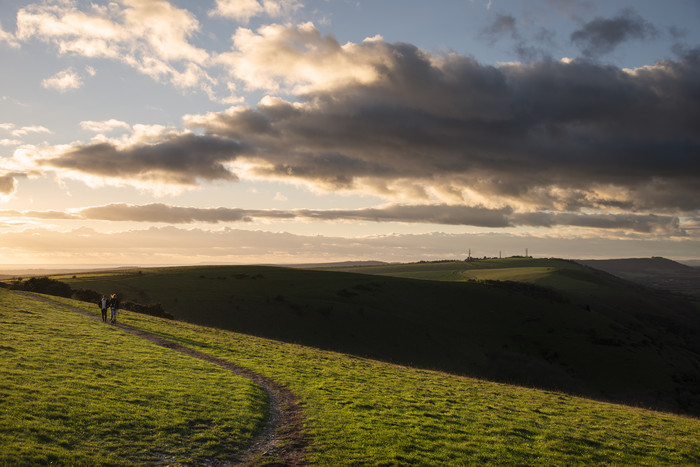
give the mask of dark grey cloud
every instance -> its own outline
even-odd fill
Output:
[[[118,221],[157,222],[176,224],[203,222],[209,223],[230,222],[248,222],[254,219],[285,220],[354,221],[382,222],[425,223],[452,225],[465,225],[489,227],[505,227],[510,225],[508,217],[512,212],[511,208],[493,209],[477,207],[438,205],[392,205],[383,207],[348,210],[315,210],[303,209],[286,211],[280,210],[251,210],[219,207],[215,208],[202,208],[174,206],[158,203],[143,205],[132,205],[120,203],[81,209],[75,214],[83,219]],[[33,217],[37,214],[51,215],[47,213],[28,212],[24,214]]]
[[[573,32],[570,37],[572,43],[580,47],[584,56],[593,57],[609,53],[622,43],[634,39],[645,39],[655,37],[658,33],[657,29],[631,9],[624,9],[617,16],[608,19],[599,17],[585,24],[579,29]]]
[[[16,182],[15,178],[12,174],[0,175],[0,194],[7,195],[14,193],[16,186]]]
[[[479,37],[487,41],[488,43],[493,44],[504,37],[509,37],[513,39],[519,38],[519,33],[517,27],[517,21],[515,17],[509,14],[494,14],[486,24],[482,27],[478,33]]]
[[[491,209],[481,207],[438,205],[391,205],[385,207],[350,210],[299,210],[294,212],[301,218],[330,221],[335,220],[382,222],[427,223],[446,225],[463,225],[487,227],[510,227],[509,216],[512,212],[511,208]]]
[[[167,136],[156,143],[141,144],[126,148],[120,148],[109,142],[91,144],[72,148],[59,157],[46,160],[45,164],[56,168],[69,169],[105,177],[142,180],[182,185],[195,185],[198,179],[207,180],[235,180],[236,176],[225,167],[224,163],[234,160],[242,149],[240,143],[222,138],[189,134]]]
[[[41,219],[59,219],[121,221],[176,224],[250,222],[257,219],[274,220],[341,221],[420,223],[498,228],[523,226],[534,227],[545,227],[566,226],[680,236],[686,235],[678,217],[647,214],[586,214],[570,212],[516,212],[510,207],[494,209],[479,206],[475,207],[439,204],[425,205],[407,205],[399,204],[349,210],[314,210],[308,209],[286,210],[257,210],[219,207],[215,208],[204,208],[175,206],[159,203],[136,205],[120,203],[85,208],[71,212],[49,211],[0,211],[0,217],[25,217]]]
[[[584,61],[543,61],[521,65],[485,66],[467,57],[449,56],[438,66],[428,60],[421,51],[405,43],[391,46],[393,62],[383,71],[385,78],[371,85],[350,85],[332,92],[316,92],[303,96],[308,104],[302,107],[279,101],[244,113],[222,113],[194,123],[215,135],[244,141],[271,165],[259,169],[259,175],[305,179],[335,187],[352,188],[359,179],[372,179],[380,183],[402,178],[473,189],[486,196],[501,196],[550,207],[561,201],[562,190],[578,192],[581,207],[602,207],[624,202],[635,208],[697,209],[700,191],[700,84],[700,54],[696,48],[677,61],[666,61],[632,72]],[[598,190],[605,186],[615,186],[627,196]],[[265,122],[260,131],[250,131],[252,120]]]
[[[522,210],[573,210],[610,208],[676,215],[681,211],[698,212],[700,202],[700,48],[685,51],[684,56],[632,71],[586,61],[565,62],[546,60],[524,64],[488,66],[456,53],[437,59],[409,44],[390,44],[377,40],[358,45],[366,55],[382,59],[373,61],[378,79],[368,83],[349,82],[330,89],[308,89],[295,103],[269,98],[256,107],[188,117],[185,123],[206,133],[182,135],[123,149],[105,143],[72,149],[45,163],[103,176],[152,178],[193,185],[197,180],[232,179],[225,162],[244,157],[254,175],[314,184],[325,189],[370,190],[387,196],[428,197],[427,190],[442,190],[473,206],[469,191],[491,201],[493,205],[528,206]]]
[[[520,213],[511,217],[511,223],[518,225],[524,225],[541,227],[567,226],[600,229],[611,229],[662,235],[685,236],[687,232],[681,227],[679,218],[674,216],[663,216],[651,214],[591,214],[569,213],[547,213],[537,212],[535,213]]]
[[[86,219],[117,221],[156,222],[175,224],[182,224],[200,222],[212,223],[227,222],[249,222],[253,217],[286,219],[295,218],[295,214],[282,211],[264,210],[248,210],[233,208],[203,208],[172,206],[160,203],[155,203],[144,205],[132,205],[120,203],[101,206],[85,208],[79,211],[80,217]]]

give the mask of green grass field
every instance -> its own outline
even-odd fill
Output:
[[[389,465],[690,465],[700,463],[700,420],[573,397],[561,393],[523,388],[431,371],[414,369],[222,330],[121,312],[121,321],[214,356],[250,368],[291,388],[298,395],[306,416],[305,431],[311,442],[307,460],[313,465],[352,464]],[[3,340],[3,354],[27,353],[31,358],[2,359],[3,373],[23,376],[2,381],[2,463],[14,463],[14,453],[29,445],[57,455],[69,456],[61,432],[76,433],[71,445],[75,458],[57,457],[67,463],[76,458],[92,464],[133,454],[123,446],[112,446],[122,450],[114,457],[81,451],[81,446],[98,450],[99,438],[140,439],[142,452],[168,453],[167,444],[154,445],[161,435],[156,425],[153,433],[143,434],[139,423],[124,426],[115,434],[114,426],[95,427],[89,414],[74,411],[75,400],[58,397],[77,383],[76,395],[101,394],[102,382],[127,381],[133,370],[142,392],[155,391],[155,397],[128,396],[141,400],[140,411],[154,410],[169,396],[177,400],[197,399],[196,410],[227,418],[231,412],[222,408],[214,395],[222,388],[239,387],[241,410],[238,422],[254,428],[259,422],[259,393],[218,370],[159,348],[78,315],[0,290],[2,331],[13,340]],[[151,380],[171,358],[168,368],[179,375],[176,390],[160,392],[164,382]],[[97,306],[65,299],[56,299],[97,314]],[[24,395],[53,403],[53,411],[47,411],[42,404],[25,403]],[[96,368],[104,353],[117,360]],[[178,373],[189,366],[200,369],[192,375]],[[129,409],[119,408],[113,416],[120,420]],[[189,449],[196,449],[201,440],[197,438],[188,443]],[[65,425],[57,434],[51,430],[56,422]],[[103,341],[112,352],[102,352]],[[157,361],[155,368],[142,362]]]
[[[117,292],[125,299],[149,303],[158,302],[179,320],[391,362],[511,383],[565,391],[569,393],[692,414],[700,414],[700,322],[697,311],[680,302],[669,301],[641,287],[567,261],[551,259],[511,258],[500,260],[387,265],[348,269],[353,273],[255,266],[213,266],[146,269],[58,276],[74,288],[86,288],[105,293]]]
[[[197,360],[163,348],[110,326],[0,288],[0,465],[73,465],[198,464],[228,459],[246,445],[261,428],[266,416],[266,394],[248,381],[214,365]]]

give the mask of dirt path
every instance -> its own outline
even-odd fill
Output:
[[[215,364],[253,381],[266,391],[269,402],[269,416],[263,432],[254,439],[252,445],[236,459],[232,459],[231,464],[240,465],[256,464],[297,466],[306,465],[303,459],[308,441],[302,436],[303,414],[294,393],[271,379],[250,370],[178,344],[142,330],[120,323],[106,325],[113,326],[172,350]],[[23,292],[19,292],[29,297],[46,302],[100,321],[101,317],[72,306],[43,297]]]

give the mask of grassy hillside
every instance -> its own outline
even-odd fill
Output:
[[[377,274],[405,275],[426,280],[351,273],[250,266],[229,266],[150,269],[75,275],[60,278],[76,288],[87,288],[106,293],[117,292],[125,299],[163,304],[165,310],[186,321],[398,363],[538,387],[681,412],[700,414],[700,330],[697,311],[684,302],[670,303],[640,287],[564,260],[517,259],[484,261],[377,266],[352,269]],[[508,280],[517,279],[522,282],[487,282],[467,281],[473,278]]]
[[[691,267],[668,259],[657,257],[650,258],[638,258],[607,260],[580,260],[576,262],[605,271],[616,276],[645,285],[657,288],[688,297],[700,304],[700,269]]]
[[[123,312],[122,321],[215,356],[250,368],[285,385],[298,394],[307,418],[305,429],[311,443],[307,461],[312,465],[356,464],[387,465],[399,464],[444,465],[690,465],[700,463],[700,420],[577,398],[558,393],[516,387],[437,372],[408,368],[236,333]],[[2,442],[0,452],[5,456],[14,451],[31,431]],[[139,345],[122,335],[122,341],[113,348],[115,354],[126,354]],[[49,329],[30,333],[33,338],[46,340],[49,344],[61,334]],[[22,406],[29,417],[47,424],[44,413],[32,406]],[[50,322],[65,312],[41,308],[41,315]],[[102,373],[106,379],[119,378],[123,368],[117,366]],[[3,308],[3,320],[16,322],[22,314],[18,311],[8,312]],[[119,333],[97,325],[101,331],[92,340]],[[21,402],[16,398],[2,404],[4,410],[13,410]],[[84,365],[73,369],[73,375],[90,374],[90,366]],[[178,389],[196,383],[196,379],[183,376]],[[38,303],[24,303],[21,309],[36,313]],[[61,299],[93,312],[98,310],[88,304]],[[54,360],[71,350],[64,344],[60,353],[53,353]],[[205,399],[197,405],[200,410],[212,408]],[[43,444],[47,449],[55,446],[54,439],[46,439]],[[120,436],[132,436],[125,426]],[[152,349],[162,359],[163,349]],[[59,398],[56,407],[65,402]],[[189,446],[196,448],[196,440]]]
[[[5,290],[0,288],[0,458],[0,465],[71,465],[200,464],[228,459],[246,445],[261,428],[266,416],[266,394],[248,381],[220,368],[165,349],[86,317]]]

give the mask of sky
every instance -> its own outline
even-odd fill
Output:
[[[700,259],[700,27],[700,3],[696,0],[463,0],[429,2],[409,0],[31,0],[0,3],[0,247],[0,265],[131,265],[303,263],[369,260],[401,262],[531,254],[536,257],[609,258],[662,256],[678,260]]]

